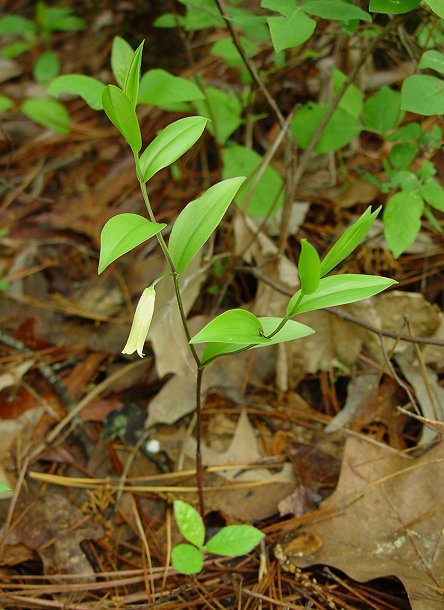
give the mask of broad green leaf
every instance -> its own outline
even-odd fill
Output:
[[[37,28],[35,23],[26,18],[19,15],[9,14],[11,15],[6,15],[0,18],[0,36],[10,35],[18,35],[22,36],[28,34],[32,34],[36,32]]]
[[[317,291],[310,295],[304,295],[296,308],[301,292],[299,290],[290,300],[287,307],[287,314],[291,316],[309,311],[351,303],[364,299],[379,293],[397,282],[388,278],[368,275],[350,274],[340,274],[321,279]]]
[[[50,84],[48,88],[48,93],[56,97],[63,93],[80,96],[92,109],[97,110],[103,109],[102,98],[103,92],[105,88],[105,84],[98,80],[88,76],[76,74],[62,75],[54,79]]]
[[[231,91],[225,92],[219,89],[212,87],[205,87],[205,93],[206,97],[205,101],[201,100],[196,100],[196,104],[199,114],[212,120],[208,127],[209,131],[214,135],[218,143],[225,144],[228,139],[231,135],[241,124],[242,105],[238,97]]]
[[[444,54],[435,50],[429,50],[424,52],[418,65],[418,68],[423,69],[429,68],[444,75]]]
[[[441,212],[444,212],[444,189],[437,181],[432,178],[430,178],[423,186],[421,189],[421,194],[426,203],[433,207]]]
[[[146,72],[141,79],[139,89],[139,103],[149,104],[167,110],[179,103],[197,100],[204,99],[204,95],[201,91],[194,83],[183,78],[177,77],[162,69],[153,69]]]
[[[3,112],[13,107],[14,106],[14,102],[9,97],[2,95],[0,95],[0,112]]]
[[[70,118],[68,112],[63,104],[55,100],[49,99],[28,99],[23,102],[21,106],[21,111],[29,118],[39,124],[50,129],[55,132],[65,135],[69,133],[70,127]]]
[[[203,547],[205,536],[205,527],[202,518],[193,506],[180,500],[174,500],[174,513],[177,524],[181,533],[186,540],[198,547]]]
[[[254,345],[251,349],[265,347],[302,338],[310,335],[316,332],[311,328],[293,320],[288,320],[283,328],[266,343]],[[245,344],[232,344],[220,342],[208,343],[204,350],[202,357],[202,363],[207,364],[219,355],[227,354],[235,352],[245,347]],[[277,317],[258,317],[263,329],[264,335],[270,335],[278,326],[283,319]]]
[[[372,213],[370,206],[356,222],[351,225],[341,236],[330,249],[324,258],[321,263],[320,273],[321,277],[328,273],[354,251],[357,246],[362,242],[380,211],[380,207]]]
[[[417,154],[418,150],[417,146],[408,142],[404,142],[395,144],[391,150],[389,157],[392,164],[395,168],[400,170],[407,169]]]
[[[358,119],[339,107],[333,114],[324,129],[321,137],[316,145],[315,150],[320,153],[325,153],[340,149],[350,143],[353,139],[359,135],[361,128]],[[328,108],[328,103],[321,106],[313,102],[309,102],[298,111],[291,125],[293,135],[302,149],[307,148]]]
[[[7,485],[3,483],[0,483],[0,493],[3,493],[7,491],[11,491],[11,488]]]
[[[435,12],[442,19],[444,19],[444,0],[425,0],[425,2],[433,12]]]
[[[132,61],[134,54],[134,50],[123,38],[116,36],[113,40],[111,55],[111,65],[114,76],[118,85],[122,88],[124,87],[125,79]]]
[[[223,313],[211,321],[199,332],[191,339],[190,344],[209,342],[217,342],[230,343],[242,345],[256,344],[271,344],[270,340],[264,338],[262,325],[259,319],[253,313],[240,309],[233,309]]]
[[[146,182],[156,173],[163,168],[168,166],[173,163],[195,144],[203,132],[208,119],[198,116],[182,118],[170,124],[160,132],[144,151],[140,157],[140,166],[143,177]]]
[[[399,257],[405,250],[408,246],[412,244],[421,228],[421,217],[424,206],[423,198],[415,192],[409,191],[401,191],[388,199],[383,215],[385,238],[395,258]]]
[[[339,103],[339,107],[353,116],[357,118],[362,114],[363,106],[363,94],[355,85],[351,84],[347,88]],[[339,70],[334,69],[333,74],[333,83],[334,93],[336,94],[342,86],[346,79],[346,75]]]
[[[317,25],[315,20],[307,16],[301,9],[301,7],[297,7],[290,16],[272,16],[267,19],[268,24],[274,49],[277,52],[300,45],[309,39],[313,33]]]
[[[422,180],[427,181],[434,176],[437,172],[435,165],[431,162],[432,161],[427,160],[422,163],[422,164],[418,171],[418,175]]]
[[[85,21],[83,19],[76,16],[74,10],[71,8],[65,8],[47,5],[45,2],[37,2],[36,11],[36,19],[47,32],[58,31],[80,31],[85,29],[86,25]]]
[[[169,250],[178,273],[182,273],[219,224],[228,207],[245,179],[244,177],[237,177],[217,183],[211,187],[197,199],[190,202],[178,216],[173,226],[169,242]]]
[[[284,199],[284,183],[282,178],[274,168],[268,165],[257,183],[253,193],[250,198],[246,208],[243,203],[246,195],[249,191],[250,185],[255,182],[255,177],[263,158],[256,152],[248,148],[241,146],[235,145],[227,147],[222,153],[223,167],[223,178],[229,178],[242,174],[247,176],[247,180],[237,197],[237,203],[242,209],[252,216],[259,217],[264,217],[275,213],[282,207]]]
[[[397,126],[402,118],[401,105],[401,98],[399,93],[394,91],[387,86],[383,86],[373,95],[366,100],[364,104],[363,115],[363,123],[367,129],[383,134]]]
[[[385,14],[401,14],[406,13],[412,10],[418,6],[421,0],[370,0],[369,11],[374,12]]]
[[[113,217],[104,225],[101,235],[101,246],[98,273],[102,273],[111,263],[124,254],[125,254],[162,230],[167,225],[163,223],[154,223],[142,216],[130,213],[122,213]]]
[[[406,78],[403,82],[401,92],[401,108],[404,110],[427,116],[444,114],[444,80],[428,75],[413,75]]]
[[[0,52],[0,57],[11,58],[15,58],[19,56],[30,49],[30,44],[21,40],[18,40],[2,48]]]
[[[250,525],[232,525],[224,527],[209,540],[206,546],[207,551],[215,554],[233,557],[243,555],[249,552],[258,545],[260,541],[265,537],[261,531]]]
[[[140,77],[140,72],[144,41],[141,43],[134,53],[131,63],[126,74],[123,89],[123,91],[131,101],[134,107],[137,105]]]
[[[301,252],[298,264],[298,271],[302,294],[310,294],[316,291],[318,287],[320,279],[320,261],[319,256],[316,250],[306,239],[302,239],[301,244]]]
[[[294,12],[295,8],[295,0],[261,0],[261,7],[280,13],[287,17],[288,17]]]
[[[306,12],[324,19],[344,21],[355,20],[360,20],[368,22],[372,21],[371,17],[368,13],[356,6],[345,1],[337,0],[308,0],[302,4],[302,9]]]
[[[421,134],[421,128],[420,124],[416,122],[413,122],[408,124],[401,127],[390,134],[388,134],[385,136],[388,141],[394,141],[392,142],[401,141],[419,141]]]
[[[168,29],[172,28],[176,28],[178,25],[183,26],[184,19],[182,15],[176,15],[173,13],[164,13],[155,19],[153,23],[154,27]]]
[[[194,546],[187,544],[180,544],[173,548],[171,558],[173,567],[179,572],[185,574],[196,574],[200,573],[203,567],[203,552]]]
[[[59,59],[55,53],[51,51],[45,51],[39,58],[33,67],[33,76],[36,81],[41,84],[47,83],[56,77],[60,71],[60,63]]]
[[[224,21],[216,5],[213,0],[180,0],[187,8],[187,10],[183,21],[184,29],[187,31],[195,31],[208,28],[215,27],[220,29],[225,27]]]
[[[211,54],[222,58],[229,67],[245,69],[244,61],[242,57],[239,53],[230,36],[226,36],[217,40],[211,47]],[[245,53],[249,57],[253,56],[259,48],[259,41],[253,41],[247,38],[241,37],[241,43]]]
[[[104,110],[110,120],[123,136],[135,154],[141,149],[142,143],[140,129],[136,113],[132,103],[122,90],[113,85],[108,85],[104,90],[102,96],[102,102]]]
[[[393,187],[398,187],[404,190],[414,190],[420,187],[420,182],[418,176],[414,173],[410,171],[404,170],[400,170],[393,175],[389,184]]]

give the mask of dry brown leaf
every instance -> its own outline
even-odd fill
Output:
[[[444,488],[441,484],[444,458],[444,446],[442,442],[419,458],[408,458],[385,446],[350,437],[346,445],[341,473],[336,491],[326,500],[301,530],[278,545],[276,552],[287,568],[303,568],[316,564],[324,564],[340,569],[354,579],[361,582],[382,577],[395,576],[401,580],[407,591],[413,610],[440,610],[444,605],[444,515],[443,510]],[[320,541],[315,550],[305,553],[292,551],[292,541],[303,536]]]

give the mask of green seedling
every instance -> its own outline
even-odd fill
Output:
[[[60,73],[60,61],[57,55],[50,47],[52,33],[58,31],[77,31],[85,29],[86,25],[84,20],[75,15],[73,9],[51,6],[40,0],[36,4],[34,20],[30,20],[22,16],[13,14],[6,15],[0,18],[0,38],[6,39],[6,44],[0,49],[0,56],[7,58],[15,58],[34,48],[44,48],[32,68],[33,77],[36,82],[45,87]],[[61,134],[68,134],[70,119],[65,106],[60,102],[48,97],[26,99],[20,106],[21,112],[35,122]],[[0,112],[14,108],[14,100],[1,95],[0,102]]]

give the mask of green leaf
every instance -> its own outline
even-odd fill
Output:
[[[374,12],[385,14],[401,14],[406,13],[412,10],[418,6],[421,0],[370,0],[369,11]]]
[[[423,69],[431,69],[439,73],[444,74],[444,54],[435,50],[429,50],[424,52],[422,56],[418,65],[418,68]]]
[[[325,153],[340,149],[350,143],[353,139],[359,135],[361,127],[357,119],[341,108],[337,108],[329,120],[315,148],[318,153]],[[302,149],[307,148],[328,108],[328,104],[320,105],[313,102],[309,102],[296,113],[291,125],[293,135]]]
[[[316,332],[311,328],[293,320],[288,320],[283,328],[266,343],[254,345],[252,349],[265,347],[302,338],[310,335]],[[202,356],[202,363],[206,365],[218,356],[235,352],[246,346],[243,344],[234,344],[219,342],[207,343]],[[263,329],[264,335],[269,335],[276,329],[281,322],[283,318],[273,317],[258,317]]]
[[[406,78],[403,82],[401,92],[401,108],[404,110],[427,116],[444,114],[444,81],[433,76],[425,75],[413,75]]]
[[[274,49],[277,52],[300,45],[309,39],[313,33],[317,24],[315,20],[309,17],[299,7],[288,16],[272,16],[267,19],[268,24]]]
[[[417,147],[413,144],[408,142],[400,143],[394,145],[390,152],[390,160],[393,166],[397,169],[407,169],[415,157],[418,151]]]
[[[203,552],[192,545],[186,544],[180,544],[173,548],[171,558],[173,567],[179,572],[185,574],[196,574],[200,573],[203,567]]]
[[[169,250],[178,273],[182,273],[219,224],[228,207],[245,179],[244,177],[237,177],[217,183],[211,187],[197,199],[190,202],[178,216],[172,229],[169,244]]]
[[[111,55],[111,63],[112,71],[117,82],[120,87],[123,88],[127,74],[134,56],[134,50],[123,38],[116,36],[113,40]]]
[[[206,100],[196,100],[196,104],[199,114],[208,118],[212,121],[208,127],[209,131],[214,135],[218,143],[225,144],[228,139],[231,135],[242,123],[241,115],[242,111],[242,106],[238,97],[231,91],[225,92],[219,89],[212,87],[205,87]]]
[[[220,38],[211,46],[211,54],[222,58],[229,67],[245,69],[244,61],[242,57],[233,42],[230,36],[225,36],[227,37]],[[241,43],[245,53],[249,57],[253,56],[257,51],[260,43],[256,41],[253,41],[247,38],[241,37]]]
[[[205,548],[209,552],[230,557],[234,557],[246,554],[256,547],[264,537],[263,533],[251,525],[233,525],[224,527],[209,540]]]
[[[56,100],[48,99],[28,99],[23,102],[21,106],[21,111],[29,118],[39,124],[50,129],[55,132],[65,135],[69,133],[70,125],[70,117],[64,105]]]
[[[263,533],[251,525],[228,525],[217,532],[208,542],[206,546],[207,553],[214,553],[217,555],[223,555],[227,557],[236,557],[247,554],[254,549],[264,537]]]
[[[435,12],[442,19],[444,19],[444,0],[425,0],[425,2],[433,12]]]
[[[421,189],[421,194],[426,203],[433,207],[441,212],[444,212],[444,189],[437,181],[430,177]]]
[[[63,93],[80,96],[92,109],[97,110],[103,109],[102,98],[103,92],[105,88],[105,84],[98,80],[88,76],[76,74],[62,75],[54,79],[50,84],[48,88],[48,93],[56,97]]]
[[[160,108],[169,110],[173,106],[179,103],[197,100],[204,99],[204,95],[201,91],[194,83],[183,78],[177,77],[162,69],[154,69],[146,72],[141,79],[139,89],[139,103],[149,104]]]
[[[36,81],[41,84],[47,83],[56,77],[60,71],[60,62],[56,54],[51,51],[45,51],[39,58],[33,67],[33,76]]]
[[[105,87],[102,96],[102,102],[104,110],[110,120],[123,136],[135,154],[141,149],[142,143],[140,129],[136,113],[133,104],[121,89],[113,85],[109,85]]]
[[[421,127],[418,122],[413,122],[408,124],[401,127],[392,133],[385,136],[388,141],[419,141],[421,134]]]
[[[86,25],[84,20],[76,16],[74,10],[70,8],[54,7],[48,5],[44,2],[38,2],[36,8],[36,19],[47,32],[58,31],[80,31],[85,29]]]
[[[320,17],[324,19],[344,21],[355,20],[360,20],[368,22],[372,21],[371,16],[366,12],[358,7],[351,4],[345,1],[337,0],[308,0],[302,4],[302,9],[308,13]]]
[[[364,104],[363,115],[363,123],[367,129],[383,134],[397,126],[402,118],[402,114],[400,106],[401,102],[400,94],[394,91],[387,86],[383,86],[373,95],[366,100]]]
[[[131,101],[134,107],[137,105],[140,76],[140,72],[144,41],[141,43],[134,53],[131,63],[126,74],[123,89],[123,91]]]
[[[241,345],[258,344],[271,344],[270,340],[264,338],[262,325],[259,319],[253,313],[240,309],[233,309],[223,313],[211,321],[199,332],[190,340],[191,344],[210,342],[217,342],[237,344]]]
[[[11,15],[6,15],[0,18],[0,36],[4,36],[17,35],[22,36],[28,34],[32,34],[36,32],[37,28],[35,23],[24,17],[18,15],[10,14]]]
[[[164,29],[176,28],[177,24],[183,26],[183,21],[184,19],[182,15],[176,15],[173,13],[164,13],[155,19],[153,23],[154,27],[159,28],[166,28]]]
[[[287,306],[287,315],[292,316],[309,311],[351,303],[370,297],[397,283],[397,282],[388,278],[368,275],[350,274],[340,274],[321,279],[317,291],[310,295],[304,295],[297,306],[301,293],[300,290],[292,297]]]
[[[0,52],[0,57],[10,58],[14,58],[19,56],[30,49],[30,44],[24,41],[18,40],[2,48]]]
[[[362,114],[363,106],[363,93],[353,84],[348,86],[339,103],[339,107],[350,114],[357,119]],[[335,95],[339,91],[346,79],[346,75],[339,70],[334,69],[333,74],[333,86]]]
[[[203,547],[205,536],[205,527],[202,518],[193,506],[180,500],[174,500],[174,512],[176,521],[180,531],[186,540],[187,540],[197,547]]]
[[[444,230],[441,225],[432,212],[428,207],[424,207],[424,214],[431,224],[434,229],[439,233],[444,234]]]
[[[388,199],[383,215],[384,225],[384,232],[385,238],[395,258],[399,257],[406,248],[413,243],[421,227],[421,216],[423,211],[424,205],[423,199],[418,193],[410,191],[401,191]]]
[[[108,220],[102,230],[101,237],[101,246],[98,273],[102,273],[111,263],[124,254],[128,252],[159,232],[167,225],[163,223],[154,223],[139,215],[130,213],[123,213],[115,216]]]
[[[9,97],[2,95],[0,95],[0,112],[4,112],[4,111],[8,110],[14,106],[14,102]]]
[[[243,202],[252,182],[255,183],[255,177],[260,165],[262,161],[262,157],[256,152],[248,148],[242,146],[234,145],[227,148],[222,152],[223,170],[223,178],[229,178],[242,174],[247,176],[247,180],[240,191],[237,197],[237,203],[242,209],[252,216],[259,217],[264,217],[275,213],[282,207],[284,199],[284,182],[282,178],[274,168],[268,165],[257,183],[246,207]]]
[[[0,483],[0,493],[3,493],[7,491],[11,491],[11,488],[7,485],[3,483]]]
[[[418,175],[422,180],[427,181],[435,175],[437,171],[434,164],[431,161],[427,160],[422,163],[422,164],[418,171]]]
[[[183,26],[186,31],[195,31],[213,27],[220,28],[224,28],[225,25],[218,9],[213,0],[180,0],[187,8],[186,14],[183,21]]]
[[[160,132],[144,151],[140,157],[140,167],[145,183],[156,173],[163,168],[172,164],[188,150],[193,146],[202,134],[209,119],[203,117],[195,116],[181,119],[170,124]]]
[[[301,286],[301,290],[303,294],[310,294],[316,291],[318,287],[320,279],[320,261],[319,256],[316,250],[306,239],[301,239],[301,252],[298,264],[298,268],[299,278]]]
[[[264,8],[281,13],[282,14],[287,17],[291,15],[295,9],[295,0],[261,0],[261,7]]]
[[[328,273],[354,251],[357,246],[362,242],[380,211],[380,207],[372,213],[370,206],[361,216],[361,217],[348,228],[335,243],[326,255],[321,263],[320,273],[321,277]]]
[[[393,187],[398,187],[404,190],[414,190],[420,187],[420,182],[417,175],[413,172],[404,170],[400,170],[393,175],[389,184]]]

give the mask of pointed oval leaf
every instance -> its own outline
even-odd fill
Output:
[[[29,118],[37,123],[46,127],[57,133],[64,135],[68,134],[70,129],[70,117],[66,108],[61,102],[51,99],[29,99],[24,101],[21,106],[21,111]]]
[[[429,8],[437,14],[442,19],[444,19],[444,1],[442,0],[425,0],[425,2],[429,7]]]
[[[317,25],[315,20],[309,17],[298,7],[293,13],[287,16],[279,17],[274,16],[267,19],[273,46],[276,52],[297,46],[308,40],[312,35]]]
[[[114,85],[108,85],[104,90],[102,96],[102,101],[104,110],[110,120],[123,136],[135,154],[141,149],[142,143],[140,129],[136,113],[131,101],[123,91]]]
[[[140,167],[145,183],[156,173],[165,167],[169,166],[193,146],[202,134],[208,119],[198,116],[184,118],[174,122],[161,131],[145,150],[140,157]]]
[[[111,55],[111,68],[117,83],[122,88],[124,87],[125,79],[132,61],[134,55],[134,51],[130,44],[122,38],[117,35],[113,40]]]
[[[243,345],[256,344],[271,344],[271,341],[263,336],[263,329],[260,321],[253,313],[240,309],[233,309],[223,313],[211,321],[198,333],[191,339],[190,343],[217,342],[230,343]]]
[[[124,83],[123,90],[132,103],[134,107],[136,107],[138,96],[140,77],[140,72],[144,41],[141,43],[134,53],[131,63],[126,74]]]
[[[194,257],[207,240],[218,225],[245,178],[237,177],[220,182],[212,186],[199,198],[189,203],[179,215],[174,224],[169,241],[169,249],[174,263],[178,272],[183,272]]]
[[[421,0],[370,0],[369,11],[374,12],[385,14],[401,14],[406,13],[412,10],[418,6]]]
[[[302,293],[307,295],[315,292],[319,284],[320,278],[320,261],[319,256],[315,248],[304,238],[301,242],[301,252],[298,265],[298,270]]]
[[[163,223],[154,223],[139,215],[130,213],[124,213],[115,216],[108,221],[102,229],[101,238],[101,247],[98,274],[102,273],[111,263],[148,239],[161,231],[167,225]]]
[[[383,134],[397,126],[401,120],[403,115],[401,108],[401,97],[399,93],[384,85],[374,94],[365,101],[363,111],[363,123],[367,129]]]
[[[41,84],[47,83],[56,77],[60,71],[60,61],[57,55],[52,51],[48,50],[41,55],[33,66],[33,76],[36,81]]]
[[[250,525],[232,525],[224,527],[207,542],[206,549],[208,552],[231,557],[243,555],[249,552],[258,545],[260,541],[264,538],[264,534],[256,528]]]
[[[179,572],[185,574],[197,574],[201,572],[203,565],[203,552],[194,546],[187,544],[180,544],[173,548],[171,558],[173,567]]]
[[[0,95],[0,112],[4,112],[4,111],[8,110],[14,106],[14,104],[13,100],[6,96],[2,95]]]
[[[373,214],[370,207],[365,211],[357,221],[347,229],[332,247],[322,261],[320,271],[321,277],[325,275],[346,258],[362,241],[365,237],[381,209],[381,205]]]
[[[370,23],[372,20],[371,16],[366,12],[360,8],[349,3],[343,0],[307,0],[302,6],[303,10],[308,13],[325,19],[332,20],[346,21],[353,20],[362,20]]]
[[[98,80],[88,76],[76,74],[62,75],[54,79],[50,84],[48,88],[48,93],[53,96],[57,97],[63,93],[80,96],[92,109],[97,110],[103,109],[102,99],[102,95],[105,88],[105,84]]]
[[[251,349],[264,347],[302,338],[310,335],[316,332],[311,328],[293,320],[288,320],[284,327],[266,343],[252,345]],[[210,343],[206,346],[201,359],[202,363],[206,365],[219,356],[235,352],[245,347],[245,345],[239,344],[231,344],[219,342]],[[262,325],[264,334],[269,336],[277,327],[282,319],[277,317],[260,317],[259,320]]]
[[[444,74],[444,54],[438,51],[434,50],[428,50],[423,53],[417,68],[424,69],[429,68],[441,74]],[[444,8],[444,1],[443,6]]]
[[[341,305],[358,301],[375,295],[398,282],[385,277],[356,274],[342,274],[321,279],[319,285],[318,289],[313,295],[304,295],[296,308],[301,292],[299,290],[291,299],[287,307],[287,314],[291,316],[308,311]]]
[[[431,75],[413,75],[407,77],[403,82],[401,90],[401,108],[404,110],[427,116],[444,114],[444,80]]]
[[[428,204],[441,212],[444,212],[444,190],[442,186],[435,180],[433,178],[429,178],[421,188],[421,194],[423,198]]]
[[[167,109],[173,105],[180,103],[197,100],[204,99],[202,91],[192,82],[183,78],[175,76],[162,69],[152,69],[143,74],[140,82],[139,93],[139,103],[143,103]]]
[[[424,202],[422,198],[418,193],[411,191],[401,191],[388,199],[383,215],[384,225],[384,236],[395,258],[398,258],[405,250],[408,246],[412,244],[421,228],[421,218],[424,207]]]
[[[205,527],[202,518],[193,506],[180,500],[174,500],[174,513],[176,521],[180,531],[186,540],[198,547],[202,547],[204,542],[205,534]]]

